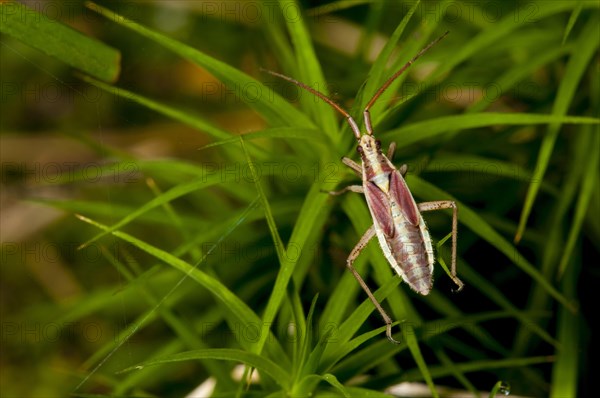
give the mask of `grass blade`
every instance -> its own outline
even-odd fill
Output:
[[[138,365],[124,369],[122,372],[127,372],[147,367],[170,363],[203,359],[211,359],[224,360],[244,363],[269,375],[279,384],[285,389],[289,388],[290,380],[290,375],[283,369],[274,362],[266,358],[246,351],[234,349],[203,349],[184,352],[173,355],[166,356],[139,363]]]
[[[197,282],[209,291],[241,322],[245,324],[260,324],[261,320],[251,309],[224,285],[216,279],[188,263],[164,251],[146,243],[130,235],[120,231],[112,231],[111,234],[135,246],[149,254],[184,273],[188,277]],[[105,231],[110,231],[110,227],[101,224],[81,216],[78,217],[83,221],[93,225]],[[244,338],[239,341],[243,344],[251,345]]]
[[[533,364],[537,364],[553,362],[554,358],[550,356],[536,356],[538,357],[519,358],[515,358],[496,360],[472,361],[465,363],[458,363],[454,365],[463,373],[476,372],[489,369],[512,368],[524,367]],[[441,377],[445,377],[451,375],[451,369],[441,366],[432,366],[432,373],[436,378]],[[415,371],[408,371],[400,377],[400,381],[417,381],[422,380],[421,375]],[[563,397],[570,396],[568,395],[563,395]]]
[[[417,177],[409,175],[407,179],[412,191],[418,196],[430,200],[444,198],[455,201],[460,210],[460,214],[459,221],[470,228],[474,233],[494,246],[516,265],[529,275],[553,297],[568,309],[575,311],[574,304],[571,302],[562,294],[536,269],[505,239],[497,232],[482,218],[474,211],[467,206],[457,201],[445,192],[438,188]]]
[[[481,113],[477,114],[465,114],[441,117],[429,120],[414,123],[395,129],[386,132],[382,134],[385,139],[396,142],[399,148],[427,139],[432,138],[449,131],[456,130],[461,130],[500,125],[521,125],[544,124],[558,123],[567,124],[600,124],[600,119],[589,117],[533,114],[514,113]]]
[[[591,200],[595,187],[598,183],[598,173],[600,162],[600,151],[597,149],[600,148],[600,135],[598,131],[592,131],[589,129],[585,133],[588,135],[590,144],[587,156],[587,168],[583,176],[573,219],[571,227],[558,268],[558,276],[561,277],[564,273],[573,251]]]
[[[150,99],[122,88],[109,85],[89,77],[83,76],[83,80],[114,95],[130,100],[162,114],[168,117],[181,122],[206,133],[218,139],[226,139],[232,137],[231,133],[221,129],[197,115],[193,115],[189,112],[184,111]]]
[[[574,51],[568,63],[563,77],[559,86],[555,101],[553,105],[552,114],[556,116],[562,116],[566,114],[580,82],[600,42],[597,34],[597,28],[599,21],[598,15],[594,14],[582,31],[576,43]],[[525,200],[517,232],[515,236],[515,242],[519,242],[525,229],[528,218],[530,214],[550,159],[562,122],[557,122],[550,125],[542,143],[534,171],[534,177],[531,181]]]
[[[208,176],[200,180],[196,180],[188,183],[176,186],[151,200],[107,229],[103,232],[95,236],[79,246],[81,248],[85,247],[103,237],[115,231],[131,222],[141,215],[152,209],[163,205],[177,198],[200,189],[216,184],[221,181],[217,176]]]
[[[140,34],[160,44],[186,59],[204,68],[216,77],[231,89],[235,90],[241,88],[255,88],[260,95],[258,99],[240,95],[241,99],[265,118],[273,126],[292,125],[307,127],[313,127],[312,123],[305,115],[298,111],[280,96],[255,79],[223,62],[209,56],[195,49],[115,13],[108,9],[88,1],[85,5],[92,10],[119,24]]]
[[[81,71],[104,81],[112,82],[119,77],[121,56],[119,51],[95,39],[89,37],[51,18],[47,14],[38,12],[18,2],[12,1],[0,2],[0,31],[21,41],[32,47]]]
[[[326,95],[329,95],[324,77],[313,47],[298,5],[292,0],[279,0],[279,5],[284,16],[284,19],[294,47],[296,59],[296,63],[299,73],[299,80],[309,85],[314,85],[320,91]],[[323,130],[333,138],[338,129],[338,123],[335,117],[334,111],[330,106],[311,96],[303,95],[301,100],[308,112]],[[295,10],[299,12],[295,18],[291,18],[288,14],[289,10]]]
[[[582,337],[582,325],[583,319],[575,314],[571,313],[560,307],[558,317],[558,338],[562,346],[562,350],[558,351],[555,365],[552,370],[552,379],[550,395],[551,398],[578,396],[577,392],[580,375],[578,371],[582,362],[581,359],[580,341]],[[571,268],[565,275],[562,281],[562,288],[569,297],[574,297],[575,295],[578,283],[579,268],[577,265],[575,269]]]

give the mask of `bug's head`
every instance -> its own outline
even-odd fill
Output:
[[[357,150],[362,158],[370,158],[379,154],[381,154],[381,142],[375,139],[372,135],[365,134],[360,137],[358,141]]]

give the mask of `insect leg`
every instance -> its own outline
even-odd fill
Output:
[[[395,153],[396,148],[396,144],[395,142],[391,142],[387,152],[387,158],[391,161],[393,162],[393,158]],[[403,178],[404,177],[405,177],[408,170],[408,166],[405,164],[400,166],[399,171]]]
[[[323,191],[331,195],[340,195],[344,193],[349,191],[357,193],[364,193],[364,190],[362,185],[353,185],[345,187],[341,190],[337,191]]]
[[[451,277],[455,284],[458,286],[457,291],[459,291],[463,288],[464,284],[456,275],[457,246],[457,225],[458,209],[454,201],[434,201],[430,202],[418,203],[419,211],[423,212],[426,211],[432,211],[452,208],[453,212],[452,223],[452,245],[451,268]]]
[[[348,157],[343,157],[342,160],[343,163],[350,168],[360,177],[362,176],[362,170],[361,166]]]
[[[393,161],[394,154],[396,149],[396,144],[395,142],[391,142],[389,147],[388,149],[387,156],[390,161]]]
[[[386,333],[388,339],[395,344],[399,344],[401,343],[392,337],[392,327],[393,321],[388,315],[374,296],[369,288],[358,272],[353,268],[353,263],[368,243],[375,235],[375,229],[372,225],[365,233],[356,245],[350,254],[347,260],[347,267],[353,274],[353,275],[383,318],[387,326]]]
[[[403,178],[404,177],[405,177],[408,170],[408,166],[405,164],[400,167],[399,171]]]

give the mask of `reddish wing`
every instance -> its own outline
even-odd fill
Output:
[[[391,214],[391,210],[389,200],[384,192],[379,189],[376,184],[368,181],[365,185],[365,195],[371,209],[373,215],[384,232],[387,237],[393,237],[395,233],[394,223]]]
[[[394,171],[391,175],[390,182],[390,193],[400,205],[402,213],[410,223],[416,226],[418,225],[420,220],[418,207],[411,194],[404,180],[398,171]]]

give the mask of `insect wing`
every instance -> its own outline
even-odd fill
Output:
[[[404,180],[398,171],[396,170],[391,174],[390,181],[390,192],[394,199],[400,206],[401,211],[404,216],[411,224],[415,226],[419,225],[420,219],[420,214],[416,203]]]
[[[389,199],[385,193],[375,184],[372,182],[366,182],[365,186],[365,195],[372,215],[387,237],[392,238],[394,235],[395,230],[394,225],[394,221],[392,217]]]

